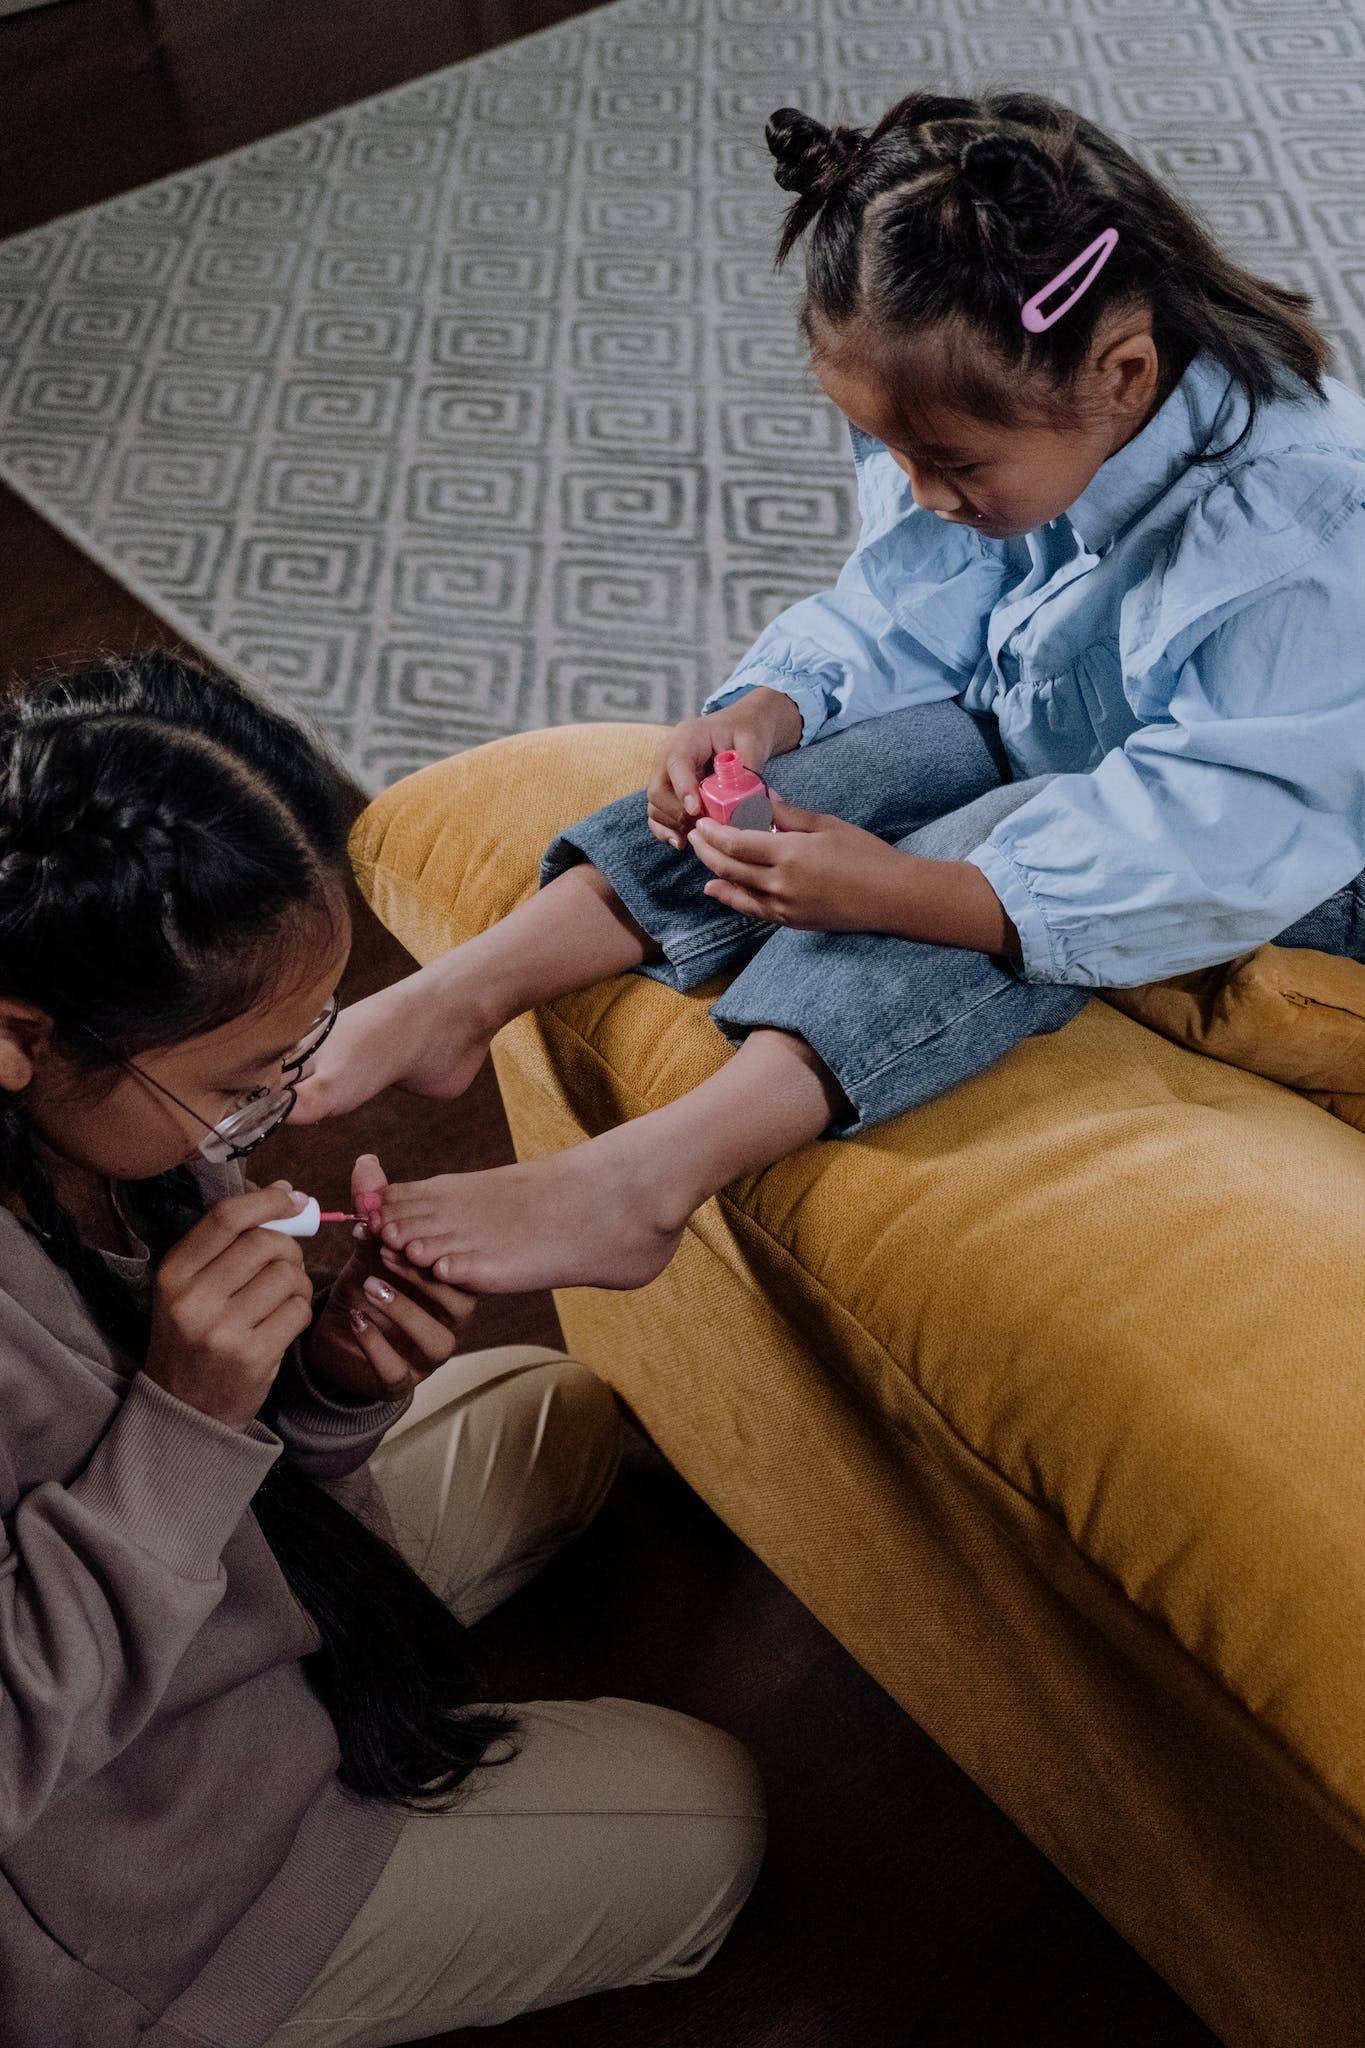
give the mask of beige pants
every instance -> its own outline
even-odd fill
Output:
[[[693,1976],[717,1950],[756,1879],[766,1836],[761,1788],[749,1756],[733,1739],[690,1717],[649,1704],[606,1698],[518,1705],[520,1752],[511,1763],[475,1773],[454,1811],[410,1817],[373,1891],[332,1957],[267,2048],[383,2048],[463,2027],[483,2026],[600,1989]],[[402,1550],[463,1621],[472,1623],[528,1580],[555,1551],[593,1518],[610,1485],[619,1460],[618,1414],[612,1393],[576,1361],[542,1347],[515,1345],[454,1359],[429,1378],[370,1462]]]

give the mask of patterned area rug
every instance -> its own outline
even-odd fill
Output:
[[[805,366],[791,314],[797,281],[770,271],[785,196],[773,184],[763,122],[779,104],[866,124],[915,82],[953,90],[1024,84],[1053,93],[1108,128],[1193,204],[1225,247],[1258,272],[1312,293],[1342,380],[1365,389],[1365,0],[623,0],[581,18],[0,245],[0,474],[195,645],[318,722],[370,790],[438,756],[520,728],[605,719],[676,720],[697,707],[781,606],[833,579],[857,531],[846,430]]]

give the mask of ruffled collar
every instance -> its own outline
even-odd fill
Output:
[[[1202,351],[1196,354],[1161,407],[1138,433],[1100,466],[1093,479],[1064,515],[1084,548],[1096,555],[1164,494],[1187,468],[1192,456],[1204,452],[1217,433],[1220,447],[1235,439],[1245,421],[1247,400],[1241,388],[1217,360]]]

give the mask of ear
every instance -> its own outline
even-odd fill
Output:
[[[0,1087],[9,1092],[20,1092],[32,1080],[37,1061],[49,1050],[52,1037],[52,1021],[44,1012],[15,998],[0,997]]]
[[[1096,361],[1097,380],[1107,399],[1118,408],[1142,412],[1160,387],[1161,375],[1160,357],[1149,324],[1126,324],[1101,350]]]

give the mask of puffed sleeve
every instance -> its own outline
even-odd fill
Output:
[[[801,745],[884,712],[960,694],[984,650],[987,617],[1000,577],[999,561],[986,555],[979,537],[915,504],[905,476],[882,445],[851,428],[857,471],[861,527],[859,541],[832,587],[802,598],[770,621],[725,683],[707,697],[701,708],[710,711],[755,687],[766,685],[791,697],[803,714]]]
[[[1327,464],[1323,476],[1281,460],[1215,487],[1188,523],[1174,559],[1130,615],[1125,630],[1125,691],[1146,722],[1090,773],[1058,775],[999,824],[969,858],[991,882],[1020,935],[1026,980],[1129,987],[1223,962],[1272,938],[1365,870],[1365,465]]]

